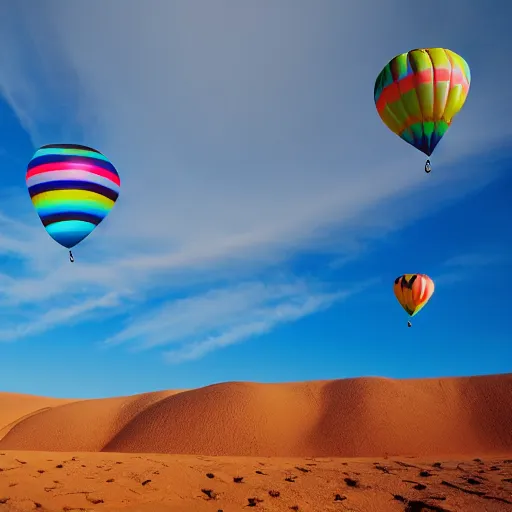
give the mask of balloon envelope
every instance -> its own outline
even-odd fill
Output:
[[[471,78],[470,69],[467,63],[461,56],[450,50],[441,48],[429,48],[425,49],[417,49],[398,55],[386,65],[376,79],[374,90],[374,99],[379,116],[389,129],[419,150],[430,156],[452,122],[454,116],[460,111],[466,100],[469,90]]]
[[[434,292],[434,282],[427,276],[423,274],[405,274],[396,278],[394,282],[394,293],[399,303],[411,317],[416,315],[428,302]]]
[[[51,237],[62,246],[70,249],[86,238],[107,215],[114,205],[119,195],[120,187],[120,178],[115,168],[109,160],[98,151],[85,146],[66,144],[42,146],[34,155],[28,165],[26,177],[26,183],[33,204],[45,228]]]

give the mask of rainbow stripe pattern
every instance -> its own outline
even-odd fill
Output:
[[[431,278],[423,274],[405,274],[396,278],[394,282],[394,293],[398,301],[407,313],[412,317],[418,313],[427,303],[434,293],[434,283]]]
[[[98,151],[85,146],[66,144],[42,146],[34,155],[28,165],[26,176],[26,183],[33,204],[47,232],[59,244],[70,249],[86,238],[107,215],[115,204],[120,192],[120,177],[112,163]]]
[[[413,146],[428,156],[432,154],[435,148],[451,124],[454,117],[462,108],[468,95],[471,78],[470,69],[467,63],[461,56],[450,50],[441,48],[429,48],[427,49],[417,49],[396,56],[386,65],[376,79],[374,90],[374,99],[379,116],[389,129]]]

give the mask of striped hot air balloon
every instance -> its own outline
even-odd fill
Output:
[[[450,126],[453,119],[463,106],[468,96],[471,79],[470,69],[466,61],[459,55],[451,50],[440,48],[414,49],[394,57],[383,69],[376,79],[374,90],[374,99],[379,116],[389,129],[410,144],[430,157],[439,142]],[[431,172],[430,160],[426,161],[425,172]]]
[[[120,190],[120,178],[118,172],[109,160],[97,150],[85,146],[68,144],[43,145],[34,155],[28,165],[26,177],[26,183],[34,207],[49,235],[59,244],[69,249],[70,261],[74,261],[71,249],[87,237],[109,213],[118,198]]]
[[[434,293],[434,283],[431,278],[423,274],[405,274],[396,278],[394,282],[394,293],[398,301],[411,318],[417,314],[427,303]],[[411,322],[409,321],[407,326],[411,327]]]

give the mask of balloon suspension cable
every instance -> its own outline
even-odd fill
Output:
[[[425,171],[426,173],[430,173],[432,169],[431,167],[431,163],[429,159],[427,159],[425,165]]]
[[[71,263],[74,263],[74,260],[75,262],[71,249],[69,252],[69,259]]]
[[[409,320],[408,323],[409,324],[407,324],[409,328],[413,325],[412,324]]]

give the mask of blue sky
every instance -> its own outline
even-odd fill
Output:
[[[456,1],[432,1],[420,20],[411,3],[361,1],[349,8],[336,0],[318,2],[153,1],[151,12],[133,0],[90,1],[87,10],[77,3],[48,0],[42,6],[26,0],[6,5],[0,21],[0,159],[3,186],[0,191],[0,390],[56,396],[100,397],[163,389],[195,387],[228,380],[272,382],[362,376],[414,377],[511,372],[512,327],[506,317],[511,279],[512,126],[510,120],[512,68],[505,66],[512,51],[508,25],[512,4],[489,11],[482,0],[461,11]],[[424,156],[391,133],[378,118],[373,101],[374,78],[390,58],[411,48],[445,46],[464,56],[472,69],[472,84],[467,103],[434,153],[432,174],[423,173]],[[60,142],[86,144],[104,152],[115,164],[122,178],[121,197],[108,218],[74,251],[76,264],[70,265],[66,250],[51,240],[36,217],[24,185],[26,166],[37,146]],[[407,316],[391,293],[394,277],[405,272],[425,272],[437,282],[435,296],[407,330]]]

